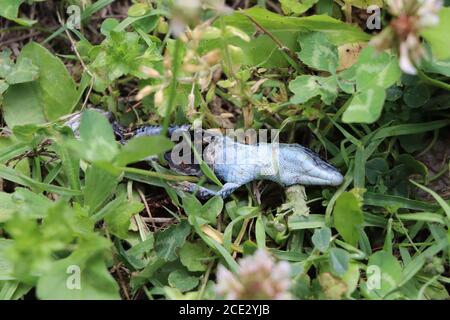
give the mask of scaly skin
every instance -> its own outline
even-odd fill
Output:
[[[255,145],[250,145],[237,142],[227,136],[215,135],[211,142],[207,147],[204,153],[204,160],[213,170],[216,176],[225,183],[221,189],[217,191],[188,182],[181,183],[176,186],[187,192],[195,193],[201,198],[207,198],[217,195],[226,198],[238,188],[254,180],[268,180],[273,181],[285,187],[299,184],[304,185],[314,185],[337,186],[343,182],[343,177],[338,170],[323,160],[319,156],[309,149],[297,144],[281,144],[263,143]],[[156,135],[161,133],[161,127],[140,128],[136,132],[136,136],[147,135]],[[188,131],[190,126],[182,126],[180,127],[171,127],[169,131],[173,133],[177,130]],[[183,171],[172,164],[171,166],[178,171]]]
[[[218,178],[225,183],[221,189],[217,191],[198,186],[192,183],[184,183],[183,186],[186,191],[192,192],[196,191],[199,197],[206,198],[216,195],[226,198],[239,187],[255,180],[269,180],[286,187],[294,185],[312,185],[339,186],[343,181],[343,177],[338,170],[323,160],[312,151],[298,144],[274,144],[268,143],[253,145],[249,145],[237,142],[228,137],[219,136],[210,144],[205,152],[205,160],[210,166]]]
[[[323,160],[319,156],[309,149],[297,144],[281,144],[263,143],[255,145],[250,145],[237,142],[228,137],[220,135],[214,135],[204,153],[204,160],[213,170],[215,174],[224,184],[221,189],[217,191],[188,182],[179,183],[173,186],[187,192],[195,193],[201,198],[207,198],[217,195],[226,198],[238,188],[254,180],[268,180],[273,181],[285,187],[296,185],[312,185],[339,186],[343,181],[343,177],[338,170]],[[147,126],[136,129],[131,136],[161,135],[162,128],[158,126]],[[170,166],[178,172],[186,174],[195,171],[197,164],[190,165],[189,170],[168,161]],[[189,125],[170,127],[168,131],[169,135],[178,130],[187,131],[191,129]],[[75,132],[78,128],[79,116],[76,120],[66,122]],[[115,122],[113,127],[118,137],[123,137],[123,131]],[[122,139],[122,144],[127,142]]]

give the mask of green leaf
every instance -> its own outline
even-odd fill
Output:
[[[442,60],[436,60],[433,56],[429,55],[431,56],[425,57],[422,61],[422,67],[424,71],[432,73],[436,73],[444,75],[448,77],[450,77],[450,60],[440,61]]]
[[[87,169],[85,186],[83,190],[84,200],[84,205],[89,208],[89,213],[91,214],[95,213],[108,198],[112,197],[113,193],[115,190],[119,181],[118,175],[113,174],[109,171],[104,169],[97,164],[93,164]]]
[[[69,141],[69,146],[76,151],[77,151],[81,158],[85,159],[91,162],[100,161],[112,161],[119,151],[118,143],[117,145],[112,127],[104,115],[96,111],[90,110],[83,112],[79,131],[80,133],[80,141]]]
[[[239,215],[235,218],[228,224],[223,233],[223,245],[226,249],[230,251],[231,249],[232,241],[233,227],[242,221],[246,219],[248,219],[256,217],[259,215],[259,210],[261,210],[257,207],[243,206],[238,208],[236,212]]]
[[[0,282],[0,300],[18,300],[20,299],[32,289],[32,286],[27,285],[18,281],[12,280],[8,281],[6,281]]]
[[[301,32],[318,31],[326,33],[331,42],[336,45],[347,43],[362,41],[366,41],[371,38],[358,28],[337,20],[325,15],[316,15],[305,17],[286,17],[258,7],[254,7],[249,9],[241,11],[237,11],[231,15],[223,17],[224,25],[236,27],[253,37],[251,41],[247,42],[238,37],[227,39],[228,43],[241,48],[244,52],[245,58],[244,64],[247,65],[267,67],[287,67],[289,63],[274,41],[269,36],[259,33],[260,35],[254,38],[255,33],[259,30],[252,21],[245,16],[248,15],[274,36],[286,47],[295,52],[299,50],[297,39]],[[201,45],[201,50],[206,53],[214,48],[220,48],[222,39],[204,40]],[[215,26],[220,27],[219,21]]]
[[[310,67],[322,71],[327,71],[334,74],[339,64],[338,50],[336,46],[330,42],[325,34],[320,32],[315,32],[313,33],[300,34],[298,40],[301,47],[301,51],[298,55],[303,62]]]
[[[239,46],[229,45],[227,47],[228,53],[229,51],[230,60],[232,68],[235,72],[239,71],[239,70],[241,66],[245,61],[245,54],[243,50]]]
[[[402,124],[398,125],[394,125],[377,129],[376,133],[371,137],[372,141],[373,141],[390,137],[397,136],[415,134],[430,131],[448,126],[450,123],[450,121],[445,119],[446,120],[439,120],[427,122],[413,123]]]
[[[226,38],[235,36],[240,38],[245,41],[248,42],[251,40],[249,36],[243,31],[235,27],[231,26],[226,26],[224,31],[225,31],[223,36],[226,37]],[[220,29],[216,29],[219,31],[220,31]],[[217,28],[211,27],[215,29]]]
[[[403,277],[400,281],[399,286],[403,285],[413,278],[418,272],[420,272],[423,266],[434,257],[437,257],[438,253],[448,247],[448,239],[445,238],[445,232],[443,232],[438,241],[432,245],[422,252],[416,254],[410,262],[405,265],[403,272]]]
[[[163,266],[168,262],[157,256],[157,255],[153,253],[149,255],[149,256],[147,264],[143,270],[138,273],[136,273],[132,276],[131,281],[131,285],[136,288],[141,286],[148,282],[149,279],[152,278],[155,273]]]
[[[33,65],[31,60],[27,58],[20,60],[15,64],[13,62],[10,57],[11,53],[12,52],[8,49],[0,52],[0,78],[4,78],[3,83],[5,80],[8,85],[28,82],[36,80],[39,76],[39,70],[37,66]],[[7,89],[0,89],[0,94],[1,94]]]
[[[57,137],[54,146],[56,152],[60,158],[63,171],[68,181],[70,187],[75,190],[81,190],[80,173],[80,159],[78,155],[74,151],[70,149],[66,143],[61,137]]]
[[[418,85],[408,86],[405,90],[403,95],[403,99],[406,105],[411,108],[418,108],[424,105],[429,101],[430,97],[430,91],[426,85],[422,84],[416,84]]]
[[[119,21],[113,18],[108,18],[103,21],[101,26],[100,31],[103,35],[108,36],[110,32],[111,31],[115,29],[119,24]],[[90,47],[90,43],[86,41],[82,42],[81,41],[77,44],[80,46],[81,45]]]
[[[255,235],[258,248],[263,249],[267,248],[266,247],[266,232],[264,222],[261,216],[258,216],[257,220],[256,218],[255,229]]]
[[[43,110],[43,102],[39,97],[39,89],[36,83],[32,82],[31,82],[10,86],[3,96],[3,116],[8,126],[13,127],[19,125],[34,123],[43,123],[47,122]]]
[[[219,196],[215,196],[208,200],[203,206],[200,202],[195,196],[191,195],[185,195],[183,198],[183,207],[189,217],[190,216],[195,217],[195,219],[199,219],[200,224],[208,223],[209,224],[216,225],[217,221],[217,217],[221,212],[223,208],[223,199]]]
[[[326,252],[329,247],[330,241],[331,243],[331,238],[332,234],[331,233],[331,229],[327,227],[322,227],[324,228],[316,229],[315,228],[314,233],[311,239],[313,244],[314,244],[315,248],[322,252]]]
[[[25,2],[25,0],[0,0],[0,16],[2,16],[18,24],[28,27],[32,25],[37,21],[24,18],[18,18],[19,8],[21,4]],[[40,0],[36,0],[34,1],[38,1]]]
[[[14,169],[5,166],[0,163],[0,177],[6,180],[12,181],[20,185],[26,186],[31,188],[35,188],[39,190],[43,190],[56,193],[61,195],[72,196],[80,195],[82,193],[77,190],[73,190],[69,188],[61,187],[45,183],[39,182],[21,173]]]
[[[108,210],[104,217],[104,219],[107,224],[108,230],[113,234],[122,239],[126,239],[128,236],[128,232],[130,225],[130,221],[131,217],[140,212],[144,209],[144,205],[140,202],[134,201],[128,201],[124,198],[120,205],[116,206],[111,210]]]
[[[358,264],[354,262],[350,262],[349,265],[347,272],[341,277],[344,282],[346,283],[347,287],[347,293],[346,291],[347,296],[349,296],[357,289],[359,280],[360,278],[359,266]]]
[[[339,233],[343,238],[346,242],[352,245],[357,245],[359,238],[359,229],[362,225],[364,219],[361,207],[362,205],[362,197],[355,191],[350,192],[344,192],[340,195],[336,201],[333,213],[334,215],[334,224]]]
[[[367,47],[361,51],[357,63],[354,67],[356,70],[356,83],[357,91],[363,91],[369,88],[380,87],[387,89],[396,83],[401,78],[401,71],[398,64],[397,58],[394,56],[384,52],[381,53],[376,51],[373,47]]]
[[[388,172],[389,168],[387,163],[386,160],[380,157],[378,157],[370,160],[365,163],[365,166],[366,176],[369,183],[374,184]]]
[[[203,232],[197,219],[193,216],[189,216],[188,221],[193,227],[195,231],[205,243],[222,257],[226,262],[229,268],[233,272],[238,272],[238,265],[234,259],[225,247],[221,244],[208,236]]]
[[[289,230],[299,230],[317,228],[325,227],[325,222],[324,215],[314,214],[310,214],[307,216],[290,216],[288,219],[288,224]]]
[[[76,251],[66,258],[55,262],[47,272],[39,280],[37,284],[37,295],[39,299],[46,300],[120,300],[119,289],[118,285],[110,273],[98,249],[98,244],[84,247]],[[102,239],[98,237],[97,241]]]
[[[441,196],[431,189],[428,188],[416,182],[411,180],[412,183],[423,190],[431,195],[439,204],[444,211],[447,216],[448,219],[450,219],[450,206]]]
[[[80,140],[91,143],[96,139],[104,140],[105,144],[113,144],[115,141],[114,133],[110,124],[104,115],[92,110],[88,110],[83,112],[79,130],[80,132]]]
[[[289,83],[289,88],[294,94],[290,101],[291,103],[295,104],[299,104],[307,102],[310,99],[316,96],[320,95],[321,99],[325,104],[329,105],[333,103],[337,97],[338,93],[338,84],[336,76],[325,77],[305,75],[301,75]]]
[[[330,16],[332,16],[333,15],[334,3],[330,2],[326,0],[319,0],[316,6],[316,10],[317,14],[324,14]]]
[[[433,53],[436,58],[440,60],[444,60],[450,58],[450,53],[448,49],[448,43],[447,39],[450,32],[450,7],[445,7],[440,10],[439,15],[439,24],[436,26],[428,28],[422,31],[421,34],[428,42],[431,46]]]
[[[0,192],[0,223],[2,223],[8,221],[12,216],[15,210],[15,206],[12,199],[11,194],[3,192]]]
[[[150,9],[148,5],[144,3],[137,3],[133,5],[128,9],[128,15],[132,17],[137,17],[145,15]]]
[[[398,196],[387,195],[383,194],[378,194],[370,192],[366,192],[364,195],[364,204],[367,205],[384,207],[405,208],[415,210],[421,210],[425,211],[430,210],[435,210],[438,208],[433,204],[427,202],[415,200],[410,199]]]
[[[389,87],[386,91],[386,100],[392,102],[396,101],[400,98],[401,98],[403,94],[403,90],[398,86],[394,85],[395,86]]]
[[[310,9],[310,8],[320,0],[280,0],[283,12],[288,15],[293,14],[299,15],[305,12]]]
[[[297,39],[297,32],[306,31],[316,31],[325,32],[329,38],[334,44],[338,45],[346,43],[369,40],[370,37],[360,29],[337,20],[325,15],[316,15],[305,17],[286,17],[258,7],[254,7],[240,12],[236,12],[232,15],[225,17],[224,21],[227,25],[231,25],[237,27],[247,33],[252,33],[256,30],[254,24],[245,17],[244,14],[250,16],[263,26],[267,30],[273,33],[278,37],[281,35],[289,35],[294,38],[293,40]]]
[[[55,120],[62,116],[71,112],[78,102],[78,94],[74,82],[61,60],[50,53],[47,49],[36,43],[33,42],[26,45],[22,50],[17,60],[17,65],[25,67],[29,64],[28,60],[39,69],[39,77],[36,81],[18,84],[10,86],[4,96],[3,109],[3,115],[9,127],[32,123],[37,124]]]
[[[342,276],[348,271],[349,263],[349,256],[348,252],[342,249],[338,248],[330,248],[329,251],[329,259],[330,269],[333,274],[338,276]]]
[[[164,152],[169,150],[173,147],[173,143],[167,138],[162,136],[143,136],[134,138],[127,142],[120,152],[117,156],[115,162],[120,166],[125,166],[128,164],[140,161],[144,159],[149,156],[162,154]]]
[[[0,222],[4,222],[10,219],[14,212],[20,212],[24,214],[30,218],[41,218],[45,217],[49,208],[53,206],[53,202],[43,195],[38,193],[36,193],[24,188],[16,187],[15,192],[11,194],[0,193],[0,200],[2,200],[0,206]]]
[[[183,220],[178,224],[172,226],[166,230],[163,231],[156,234],[155,239],[155,249],[158,256],[166,261],[172,261],[176,260],[177,256],[177,252],[179,248],[183,246],[185,242],[187,237],[191,233],[191,228],[187,220]]]
[[[194,196],[189,194],[182,198],[183,204],[183,208],[185,211],[188,217],[192,216],[198,218],[196,217],[201,217],[202,211],[202,206],[201,202]],[[206,222],[205,218],[203,220]]]
[[[184,269],[180,270],[176,270],[170,273],[168,279],[168,281],[169,285],[180,290],[182,292],[190,291],[191,290],[198,286],[199,282],[199,278],[191,275]]]
[[[109,35],[100,45],[96,46],[89,51],[89,60],[92,60],[88,67],[95,75],[94,89],[98,91],[104,91],[108,85],[117,79],[125,75],[131,75],[143,79],[149,78],[146,74],[141,71],[143,66],[153,67],[155,62],[162,60],[161,54],[159,52],[155,44],[150,47],[147,43],[142,43],[141,38],[138,33],[121,31],[115,31],[119,25],[113,30],[103,30]]]
[[[349,105],[345,111],[342,116],[342,121],[345,123],[372,123],[376,121],[380,117],[385,100],[386,96],[386,92],[383,88],[374,86],[356,94],[356,95],[352,97]]]
[[[39,75],[39,68],[32,63],[31,59],[27,58],[20,59],[18,62],[10,72],[5,78],[9,85],[30,82],[38,79]]]
[[[436,213],[424,212],[417,212],[419,213],[403,214],[397,214],[397,216],[400,220],[409,221],[422,221],[432,223],[439,223],[445,225],[446,223],[444,217],[441,215]]]
[[[5,81],[1,79],[0,80],[0,106],[3,100],[3,93],[9,88],[9,84]]]
[[[224,205],[222,197],[218,196],[214,196],[205,203],[202,208],[201,214],[200,216],[202,217],[210,223],[214,225],[217,223],[217,219],[218,215],[222,212],[223,206]]]
[[[4,78],[10,73],[14,66],[14,64],[11,58],[11,50],[7,49],[0,51],[0,78]]]
[[[26,1],[24,0],[0,0],[0,16],[2,16],[8,19],[14,19],[18,17],[19,8],[22,3]]]
[[[14,141],[11,137],[0,137],[0,163],[4,163],[10,159],[14,157],[24,153],[28,151],[30,148],[27,143]]]
[[[132,247],[122,254],[129,264],[130,264],[136,269],[143,269],[147,264],[149,260],[146,256],[150,255],[154,248],[154,238],[153,233],[148,233],[146,236],[146,240],[140,242]]]
[[[58,256],[54,253],[71,248],[77,248],[80,243],[74,240],[78,238],[93,237],[95,238],[92,243],[99,245],[104,241],[108,243],[106,239],[95,235],[92,230],[94,226],[92,222],[88,219],[86,213],[80,210],[75,210],[64,201],[60,201],[56,203],[53,202],[41,222],[30,218],[27,212],[17,211],[12,218],[6,224],[5,229],[14,241],[11,247],[8,251],[8,257],[14,266],[14,276],[18,279],[28,284],[34,285],[40,275],[46,273],[51,267],[53,263]]]
[[[7,255],[7,251],[13,243],[13,240],[5,239],[0,239],[0,281],[10,280],[14,280],[13,273],[13,264],[8,260]]]
[[[206,271],[208,262],[211,255],[210,249],[202,242],[186,242],[183,246],[179,251],[181,263],[191,272],[202,271]]]
[[[396,258],[389,253],[384,251],[378,251],[369,257],[367,274],[368,278],[368,282],[363,285],[367,296],[374,299],[381,299],[392,290],[395,289],[402,279],[402,269],[400,264]],[[393,299],[395,296],[390,295]]]
[[[405,170],[409,175],[414,174],[419,174],[423,177],[424,177],[427,182],[428,178],[428,167],[423,163],[417,160],[413,155],[405,153],[406,154],[402,154],[398,157],[396,162],[404,165]]]

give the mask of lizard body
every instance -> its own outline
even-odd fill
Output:
[[[221,135],[214,135],[205,149],[203,160],[211,167],[215,174],[224,184],[220,190],[214,190],[189,182],[183,182],[173,186],[188,192],[195,193],[202,198],[206,198],[217,195],[226,198],[238,188],[254,180],[269,180],[286,187],[294,185],[312,185],[339,186],[343,181],[343,177],[338,170],[323,160],[315,153],[309,149],[297,144],[272,143],[246,144],[235,141],[229,137]],[[201,175],[200,165],[196,164],[181,165],[173,162],[169,151],[164,155],[172,169],[182,174]],[[144,126],[131,131],[131,136],[150,136],[162,134],[162,126]],[[177,131],[189,133],[191,129],[190,125],[170,126],[167,134],[171,135]],[[121,143],[126,143],[124,130],[114,121],[113,128],[117,136],[121,138]],[[65,123],[77,132],[79,122],[79,117],[75,120]],[[145,160],[154,161],[156,157],[151,157]]]
[[[216,176],[225,183],[223,187],[217,191],[198,186],[192,183],[185,183],[185,190],[191,192],[196,191],[200,197],[205,198],[217,195],[227,197],[235,190],[241,186],[255,180],[269,180],[286,187],[294,185],[316,185],[339,186],[343,181],[343,177],[338,170],[323,160],[312,151],[298,144],[282,144],[262,143],[254,145],[250,145],[237,142],[227,136],[219,136],[210,144],[205,152],[205,161],[213,170]]]

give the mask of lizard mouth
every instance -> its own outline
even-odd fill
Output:
[[[338,186],[342,184],[344,179],[343,175],[334,167],[330,164],[320,158],[317,154],[310,150],[304,147],[299,146],[301,151],[300,160],[300,166],[304,174],[300,176],[301,183],[308,185],[319,185]]]
[[[309,185],[321,185],[338,186],[342,184],[344,179],[344,177],[337,171],[333,171],[335,172],[330,172],[326,173],[326,178],[322,172],[321,176],[306,175],[302,177],[303,183]]]

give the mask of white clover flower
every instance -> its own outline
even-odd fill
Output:
[[[399,56],[399,66],[404,73],[415,75],[417,73],[416,66],[420,64],[421,60],[426,53],[421,43],[420,34],[423,28],[434,26],[439,23],[439,12],[443,5],[443,0],[387,0],[389,12],[396,17],[392,19],[389,27],[371,40],[371,44],[380,50],[384,50],[390,48],[397,48]]]
[[[222,266],[218,266],[216,290],[217,294],[229,300],[259,299],[283,300],[292,298],[289,292],[290,284],[290,266],[288,262],[283,261],[276,263],[272,257],[264,250],[259,250],[252,256],[240,259],[238,271],[236,275],[231,272]]]
[[[419,64],[421,59],[426,53],[421,44],[419,39],[413,34],[409,34],[406,39],[406,40],[400,43],[399,52],[400,57],[399,60],[399,65],[403,72],[413,75],[418,74],[415,65]]]
[[[416,75],[417,71],[415,67],[410,58],[408,45],[405,41],[400,44],[399,56],[400,54],[399,60],[399,64],[402,71],[407,74]]]
[[[419,24],[421,28],[434,26],[439,23],[439,18],[438,14],[443,5],[443,0],[420,0],[421,5],[417,11],[417,15],[419,19]]]
[[[227,269],[223,266],[219,264],[217,275],[218,282],[215,289],[218,294],[225,297],[225,298],[230,300],[234,300],[238,299],[238,296],[244,289],[242,285],[234,275]]]
[[[387,2],[388,4],[389,10],[393,15],[397,15],[397,16],[401,14],[404,6],[404,0],[388,0]]]
[[[201,9],[201,1],[199,0],[176,0],[173,2],[174,8],[175,8],[189,14],[196,13]]]

